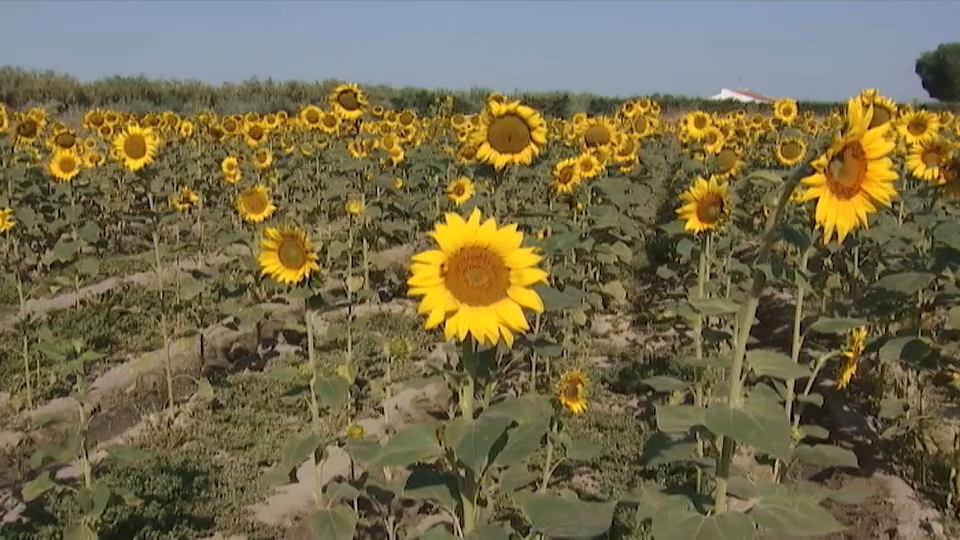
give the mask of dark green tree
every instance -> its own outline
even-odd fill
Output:
[[[960,101],[960,43],[945,43],[938,46],[935,50],[925,52],[916,60],[915,71],[922,81],[922,86],[932,98],[945,102],[951,102]]]

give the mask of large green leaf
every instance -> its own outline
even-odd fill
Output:
[[[691,460],[695,459],[696,443],[692,436],[688,434],[679,435],[662,432],[656,432],[647,441],[644,446],[641,461],[646,467],[655,467],[671,463]]]
[[[808,328],[809,332],[828,334],[835,334],[844,333],[854,329],[865,325],[866,321],[854,318],[837,318],[821,317]]]
[[[779,352],[765,349],[755,349],[747,352],[746,359],[749,366],[758,376],[765,376],[782,380],[798,379],[809,377],[812,373],[809,367],[796,363],[787,355]]]
[[[464,537],[464,540],[510,540],[510,533],[500,525],[494,524],[489,524],[478,527]]]
[[[899,292],[908,295],[912,295],[925,288],[935,279],[935,275],[928,272],[905,272],[888,275],[875,282],[872,287],[878,289],[882,289],[895,292]]]
[[[314,538],[318,540],[353,540],[358,522],[358,515],[350,508],[342,506],[335,508],[315,511],[307,517],[307,524]]]
[[[489,407],[483,411],[483,416],[502,416],[508,418],[521,424],[542,419],[548,417],[552,414],[552,405],[548,397],[539,394],[530,394],[520,397],[509,397]]]
[[[346,402],[349,396],[350,383],[343,377],[336,375],[317,380],[316,385],[316,389],[319,397],[324,406],[330,409],[335,409],[343,406]]]
[[[501,467],[506,467],[517,463],[527,458],[539,449],[543,439],[549,429],[550,421],[549,417],[544,417],[523,423],[507,431],[507,438],[506,443],[500,451],[494,456],[494,464]]]
[[[749,400],[740,406],[732,407],[725,403],[716,403],[708,407],[704,416],[704,423],[713,433],[730,437],[740,443],[748,445],[760,451],[782,459],[788,459],[791,455],[791,427],[782,409],[774,404]]]
[[[691,382],[681,380],[673,377],[659,375],[640,380],[641,383],[652,388],[655,392],[670,392],[683,390],[691,386]]]
[[[843,526],[825,509],[812,499],[795,493],[788,493],[784,492],[763,497],[748,513],[761,528],[767,529],[781,536],[804,537],[818,537],[843,531]]]
[[[856,454],[849,450],[833,445],[826,444],[810,445],[800,444],[795,450],[795,455],[797,459],[806,464],[824,467],[841,467],[858,468],[859,464]]]
[[[456,478],[450,474],[441,472],[433,467],[425,466],[414,466],[403,486],[403,497],[415,500],[429,500],[450,511],[455,511],[459,498]]]
[[[280,469],[287,471],[299,467],[301,463],[305,462],[309,456],[315,452],[320,445],[322,440],[319,434],[313,433],[308,433],[304,434],[298,434],[288,439],[281,452],[281,458]]]
[[[456,459],[466,467],[475,473],[480,474],[487,466],[491,450],[496,442],[513,423],[511,419],[500,416],[481,415],[478,419],[469,419],[459,418],[448,422],[445,428],[445,438],[447,446],[452,449]]]
[[[692,427],[704,424],[705,409],[692,405],[658,405],[656,408],[656,416],[657,426],[660,431],[667,433],[683,433],[689,431]]]
[[[716,515],[706,516],[692,510],[682,509],[672,509],[654,516],[652,526],[652,533],[654,540],[750,540],[756,536],[756,525],[750,517],[740,512],[730,511]]]
[[[739,304],[732,300],[723,298],[715,298],[713,299],[694,299],[690,300],[690,305],[698,312],[705,316],[713,317],[732,314],[738,312],[740,308]]]
[[[371,464],[371,468],[380,467],[405,467],[418,462],[434,458],[441,455],[443,451],[437,440],[434,428],[426,424],[416,424],[396,433],[384,444]]]
[[[519,492],[514,494],[514,499],[530,522],[533,530],[550,537],[573,538],[592,538],[607,532],[611,526],[616,503],[587,502],[553,495]]]

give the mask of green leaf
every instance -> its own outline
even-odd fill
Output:
[[[200,377],[197,381],[197,386],[196,395],[198,399],[204,402],[211,402],[216,397],[214,388],[207,377]]]
[[[730,511],[715,515],[707,516],[687,509],[677,508],[653,516],[652,533],[655,540],[750,540],[756,536],[756,525],[750,517],[740,512]]]
[[[281,452],[280,470],[289,471],[298,467],[310,457],[317,449],[321,444],[322,439],[319,434],[313,433],[308,433],[304,434],[297,434],[288,439]]]
[[[540,448],[544,437],[549,429],[550,417],[542,417],[520,424],[514,428],[507,431],[507,440],[505,446],[495,455],[494,464],[500,467],[507,467],[515,464],[529,457]]]
[[[78,251],[80,246],[78,242],[66,240],[58,240],[53,249],[53,254],[59,262],[67,262],[71,261]]]
[[[644,445],[641,461],[645,467],[655,467],[671,463],[694,460],[697,446],[692,437],[686,434],[679,436],[658,431],[653,434]]]
[[[521,424],[550,417],[553,412],[552,403],[548,397],[538,394],[530,394],[520,397],[509,397],[489,407],[482,412],[486,416],[503,416]]]
[[[510,419],[495,415],[491,416],[482,415],[476,419],[470,419],[458,418],[447,423],[444,432],[447,446],[452,449],[456,459],[475,474],[480,475],[487,466],[491,451],[494,445],[512,423]]]
[[[457,486],[457,478],[452,475],[441,472],[433,467],[417,465],[413,467],[403,486],[403,497],[410,499],[424,501],[431,501],[450,511],[455,511],[459,500],[459,492]]]
[[[810,368],[795,362],[787,355],[779,352],[765,349],[755,349],[746,352],[746,360],[751,369],[759,376],[765,376],[782,380],[801,379],[812,375]]]
[[[805,537],[819,537],[843,531],[844,527],[825,509],[814,500],[794,493],[780,493],[762,497],[759,501],[748,513],[761,528],[767,529],[780,536]]]
[[[315,538],[325,540],[353,540],[358,520],[357,514],[350,508],[341,506],[333,509],[318,510],[310,514],[307,518],[308,527]]]
[[[458,537],[449,532],[444,524],[437,524],[429,529],[421,535],[420,534],[419,540],[459,540]]]
[[[335,409],[343,406],[346,402],[349,396],[350,383],[343,377],[337,375],[317,380],[316,385],[316,390],[320,399],[325,407],[329,409]]]
[[[666,392],[666,393],[683,390],[689,387],[692,383],[671,377],[658,375],[647,378],[640,381],[643,384],[649,386],[656,392]]]
[[[600,455],[602,448],[599,443],[586,439],[573,439],[565,444],[567,458],[576,461],[589,461],[595,459]]]
[[[612,298],[617,302],[622,303],[627,300],[627,292],[623,284],[620,280],[614,280],[601,285],[601,291]]]
[[[63,534],[63,540],[96,540],[99,538],[96,532],[92,530],[89,526],[83,523],[74,523],[65,527]]]
[[[956,330],[960,329],[960,305],[956,305],[949,309],[947,324],[945,325],[947,329]]]
[[[464,540],[510,540],[510,533],[500,525],[492,524],[486,524],[475,529],[470,533],[464,537]]]
[[[43,471],[40,475],[25,484],[21,490],[21,496],[25,502],[30,502],[38,498],[57,485],[52,478],[50,471]]]
[[[86,257],[77,262],[77,271],[81,274],[88,277],[94,277],[100,273],[100,263],[99,259],[92,257]]]
[[[579,294],[573,294],[573,289],[569,287],[562,292],[556,289],[546,285],[538,285],[533,287],[541,298],[547,311],[554,311],[579,307],[581,302]]]
[[[402,430],[395,434],[384,444],[369,467],[405,467],[420,461],[428,460],[442,455],[443,451],[439,444],[433,427],[426,424],[417,424]]]
[[[341,482],[331,482],[326,488],[326,493],[330,500],[337,501],[341,501],[354,502],[362,495],[359,489],[347,482],[339,481]]]
[[[884,362],[893,362],[904,361],[910,363],[915,363],[924,360],[933,351],[928,343],[922,339],[916,337],[906,336],[891,339],[882,345],[878,352],[879,359]]]
[[[733,314],[738,312],[740,308],[739,304],[732,300],[723,298],[716,298],[712,299],[691,299],[690,304],[693,308],[703,315],[709,317],[715,317],[725,315]]]
[[[574,538],[592,538],[607,532],[611,526],[616,503],[587,502],[553,495],[519,492],[514,494],[514,499],[531,524],[532,530],[551,537]]]
[[[740,443],[751,446],[760,451],[785,460],[791,456],[791,427],[780,406],[750,400],[738,407],[731,407],[726,403],[714,403],[708,407],[704,416],[704,425],[714,433],[730,437]]]
[[[852,318],[837,318],[821,317],[808,328],[809,332],[828,334],[835,334],[844,333],[856,328],[866,325],[866,321],[862,319]]]
[[[522,464],[517,464],[504,470],[499,479],[501,491],[506,492],[510,492],[518,490],[527,486],[540,479],[538,474],[528,469],[526,465]]]
[[[98,520],[106,509],[111,495],[111,491],[109,487],[102,482],[96,482],[93,487],[92,492],[92,507],[86,516],[95,521]]]
[[[859,468],[857,456],[852,451],[828,444],[808,445],[800,444],[795,450],[795,454],[796,458],[806,464],[824,467],[840,467]]]
[[[703,425],[705,413],[705,409],[692,405],[656,405],[656,414],[657,428],[661,431],[667,433],[683,433],[689,431],[693,426]]]
[[[129,445],[115,445],[108,448],[108,455],[119,464],[127,466],[135,464],[146,459],[147,457],[147,453],[137,447]]]
[[[355,461],[363,465],[367,465],[375,459],[380,450],[380,444],[372,438],[366,439],[350,439],[346,441],[343,448],[351,457]]]
[[[878,289],[882,289],[895,292],[899,292],[908,295],[912,295],[925,288],[935,279],[935,275],[928,272],[905,272],[888,275],[875,282],[872,287]]]

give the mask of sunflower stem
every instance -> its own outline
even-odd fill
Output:
[[[309,405],[311,416],[312,426],[314,433],[321,433],[320,405],[317,393],[317,384],[320,376],[315,349],[315,339],[313,321],[313,314],[305,299],[304,304],[304,315],[307,337],[307,353],[311,377],[309,388],[310,392],[310,400]],[[313,452],[311,456],[314,474],[314,498],[318,509],[323,507],[322,462],[317,456],[317,452]]]
[[[475,393],[475,386],[476,382],[474,377],[476,362],[476,343],[471,335],[461,343],[461,349],[460,368],[463,372],[465,376],[460,388],[459,395],[459,404],[462,417],[469,420],[474,419]]]
[[[702,238],[698,264],[696,298],[700,300],[704,299],[706,295],[705,291],[707,282],[709,278],[709,260],[712,235],[708,233]],[[694,320],[694,354],[698,365],[701,365],[704,356],[703,343],[704,317],[698,311]],[[704,407],[704,394],[702,374],[698,368],[696,375],[696,380],[694,388],[694,406],[699,407]],[[704,451],[704,444],[699,432],[696,436],[697,457],[703,459]],[[696,476],[697,493],[702,492],[703,484],[703,477],[702,470],[698,466]]]

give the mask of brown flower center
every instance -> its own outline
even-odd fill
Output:
[[[147,154],[147,144],[143,135],[137,134],[131,134],[124,139],[123,146],[123,151],[126,157],[130,159],[136,160],[144,158]]]
[[[588,128],[584,134],[584,143],[589,147],[595,147],[607,144],[611,141],[612,135],[609,129],[602,125],[593,125]]]
[[[867,168],[867,160],[865,152],[859,142],[853,142],[845,146],[830,162],[825,172],[828,188],[833,195],[841,199],[848,200],[859,194],[866,178]]]
[[[446,286],[457,300],[470,306],[489,306],[506,297],[509,286],[509,270],[500,256],[489,249],[477,246],[469,246],[460,249],[452,256],[441,270]]]
[[[528,147],[532,140],[529,125],[521,118],[511,113],[493,120],[488,129],[487,138],[488,142],[493,149],[502,154],[518,154]]]
[[[281,264],[287,269],[294,270],[298,270],[304,267],[307,262],[307,255],[303,245],[297,238],[289,237],[283,239],[277,251],[278,257]]]
[[[698,220],[705,224],[711,225],[716,223],[725,215],[725,206],[723,198],[717,194],[708,194],[703,199],[698,202],[696,213]]]

